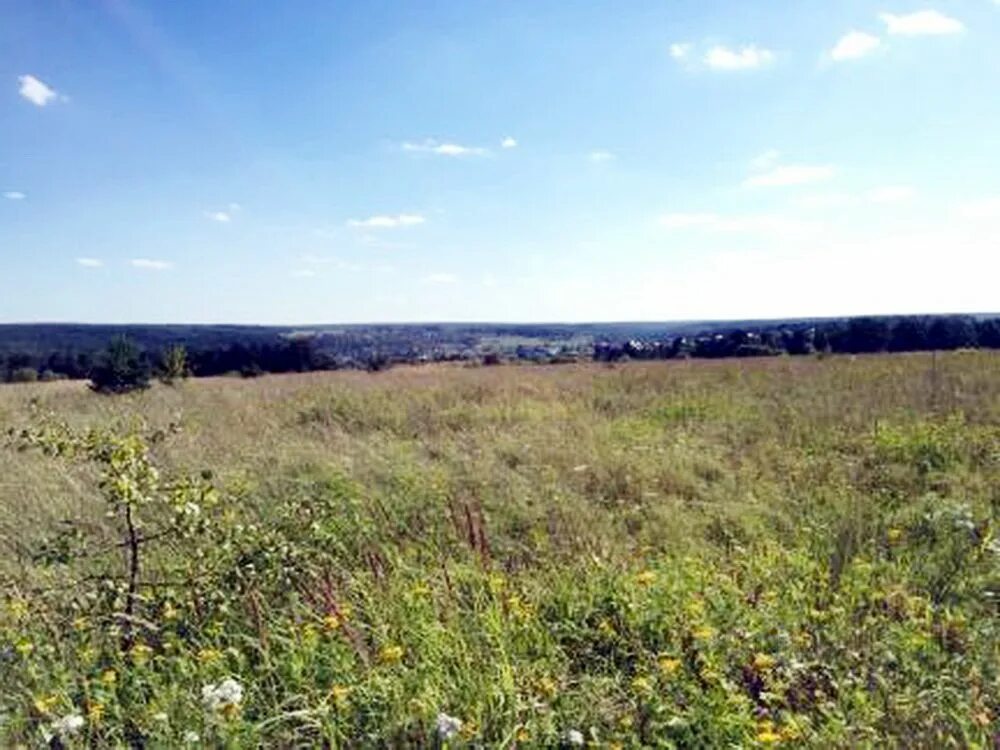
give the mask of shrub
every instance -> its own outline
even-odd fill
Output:
[[[99,393],[114,394],[149,388],[150,368],[148,364],[141,356],[134,344],[125,337],[120,337],[113,340],[104,355],[103,360],[91,373],[91,388]]]

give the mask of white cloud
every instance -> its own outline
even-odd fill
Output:
[[[753,158],[750,162],[751,169],[756,170],[766,170],[772,168],[776,163],[780,157],[780,152],[775,149],[769,149]]]
[[[795,234],[813,231],[819,228],[816,223],[782,216],[765,214],[753,215],[725,216],[714,213],[671,213],[659,217],[659,224],[669,230],[698,229],[716,232],[746,234]]]
[[[170,270],[173,266],[173,263],[167,261],[152,259],[139,258],[137,259],[133,259],[129,262],[133,267],[147,270],[158,271]]]
[[[238,203],[234,202],[230,202],[225,210],[215,210],[203,212],[205,217],[211,220],[221,223],[230,223],[238,212],[242,211],[242,206]]]
[[[879,17],[886,25],[889,35],[913,36],[954,34],[964,31],[965,27],[962,22],[934,10],[924,10],[904,15],[897,15],[889,13],[882,13]]]
[[[518,143],[516,139],[512,137],[508,136],[503,138],[500,144],[502,149],[511,149],[517,147]]]
[[[588,156],[589,160],[595,163],[599,163],[611,161],[616,158],[615,154],[609,151],[603,150],[596,150],[589,153]]]
[[[731,71],[757,69],[768,66],[774,62],[775,56],[772,51],[752,45],[744,46],[738,49],[733,49],[720,45],[711,48],[704,57],[704,61],[707,66],[715,70]]]
[[[907,186],[885,186],[873,189],[867,192],[865,197],[869,202],[878,204],[899,203],[907,201],[913,198],[915,194],[915,190],[911,187]]]
[[[429,153],[437,155],[454,157],[481,156],[488,154],[488,150],[480,147],[465,146],[448,142],[440,142],[434,139],[426,139],[421,143],[406,142],[402,145],[403,151],[422,153]]]
[[[104,264],[102,260],[94,258],[85,257],[76,258],[76,263],[81,266],[85,267],[90,268],[102,267]]]
[[[377,215],[362,219],[353,219],[348,221],[348,225],[352,227],[365,228],[393,228],[419,225],[425,223],[425,217],[419,214],[400,214],[398,215]]]
[[[459,282],[459,278],[456,274],[439,272],[429,274],[423,277],[423,282],[431,284],[455,284]]]
[[[686,60],[693,48],[692,43],[682,42],[670,44],[669,53],[672,58],[679,61]]]
[[[836,171],[834,167],[827,165],[782,165],[748,178],[743,182],[746,187],[779,187],[808,184],[827,180],[833,177]]]
[[[859,59],[875,51],[881,44],[881,40],[875,36],[861,31],[851,31],[842,37],[831,51],[830,56],[834,61],[843,61]]]
[[[15,201],[19,201],[23,200],[27,197],[26,194],[20,191],[7,191],[2,194],[5,199]]]
[[[290,272],[290,276],[294,278],[310,278],[316,276],[316,271],[309,269],[295,269]]]
[[[1000,195],[995,195],[965,202],[958,206],[958,214],[964,218],[976,220],[987,219],[1000,219]]]
[[[43,107],[57,100],[64,99],[58,92],[39,79],[32,75],[26,74],[18,77],[19,85],[19,92],[22,97],[39,107]]]

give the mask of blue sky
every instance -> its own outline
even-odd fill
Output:
[[[0,15],[0,321],[315,323],[448,320],[658,320],[997,310],[1000,253],[1000,3],[990,0],[824,0],[524,1],[426,0],[421,2],[220,0],[208,3],[124,0],[2,0]]]

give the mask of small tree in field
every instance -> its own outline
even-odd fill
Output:
[[[161,356],[159,371],[159,377],[162,382],[169,385],[186,378],[190,375],[186,348],[182,345],[173,345],[164,350]]]
[[[91,388],[99,393],[114,394],[149,388],[150,369],[133,343],[123,336],[113,340],[106,351],[100,364],[91,371]]]

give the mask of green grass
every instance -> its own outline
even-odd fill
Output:
[[[581,738],[594,747],[992,747],[1000,719],[1000,355],[956,352],[933,360],[927,355],[676,362],[619,366],[403,368],[379,374],[343,373],[196,381],[116,398],[99,397],[72,382],[0,388],[0,424],[14,429],[0,457],[0,745],[33,747],[58,734],[59,719],[79,714],[83,725],[57,739],[67,747],[185,747],[274,747],[422,746],[553,747]],[[130,619],[122,529],[126,505],[146,526],[171,532],[142,545],[138,593]],[[206,701],[203,692],[230,678],[243,689],[239,699]],[[435,730],[441,712],[461,720],[461,731],[445,741]]]

